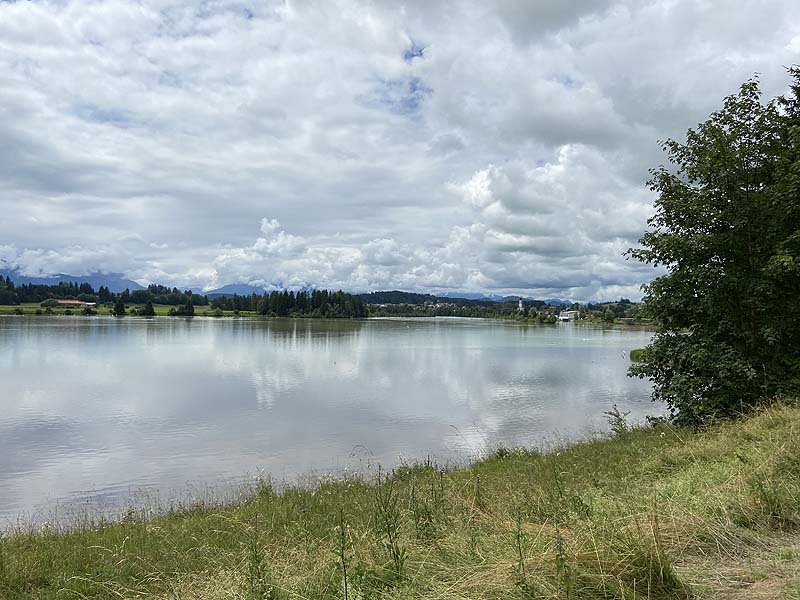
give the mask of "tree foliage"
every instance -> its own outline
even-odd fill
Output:
[[[208,305],[208,299],[204,296],[192,295],[191,291],[180,291],[176,288],[171,288],[160,285],[151,285],[145,290],[126,290],[116,293],[111,292],[108,287],[100,286],[96,292],[89,283],[59,282],[53,285],[39,284],[26,284],[14,285],[8,276],[5,282],[0,277],[0,304],[11,304],[41,302],[51,299],[76,299],[88,302],[113,303],[120,297],[125,304],[145,304],[149,301],[155,304],[160,304],[177,306],[184,305],[191,299],[192,303],[196,305]]]
[[[155,316],[156,314],[152,303],[149,299],[143,308],[139,312],[139,316]]]
[[[640,240],[640,248],[628,250],[631,257],[667,270],[644,288],[647,312],[657,320],[658,329],[641,362],[630,367],[631,374],[654,380],[654,399],[666,401],[678,421],[689,423],[736,415],[762,400],[800,392],[800,162],[798,154],[800,147],[800,71],[791,68],[793,95],[763,103],[757,79],[744,83],[738,93],[725,99],[722,108],[695,129],[688,130],[686,143],[668,140],[662,144],[671,165],[653,170],[649,185],[658,195],[655,214],[648,222],[650,228]]]
[[[178,316],[193,317],[195,313],[194,306],[190,298],[185,304],[176,308],[171,308],[168,313],[169,316]]]
[[[126,307],[124,302],[120,296],[116,301],[112,310],[113,316],[121,317],[126,315]]]

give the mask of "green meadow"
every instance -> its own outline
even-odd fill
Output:
[[[44,316],[49,314],[56,315],[74,315],[81,316],[81,308],[53,307],[50,314],[38,303],[22,303],[16,306],[6,305],[0,305],[0,315],[15,315],[21,311],[23,315]],[[223,311],[221,315],[208,306],[195,306],[195,316],[237,316],[234,312],[229,310]],[[178,308],[177,306],[158,304],[153,304],[157,316],[167,316],[170,310]],[[101,305],[95,308],[97,315],[111,315],[111,308]],[[144,304],[127,304],[126,308],[130,314],[132,309],[139,310],[143,308]],[[239,311],[238,316],[257,316],[257,313],[249,311]]]

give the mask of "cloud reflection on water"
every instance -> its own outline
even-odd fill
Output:
[[[637,418],[660,409],[649,402],[649,383],[626,378],[627,352],[646,343],[649,333],[604,331],[573,327],[529,327],[493,321],[465,320],[408,320],[330,321],[278,320],[11,318],[0,320],[0,372],[6,393],[0,403],[0,490],[0,516],[99,494],[117,501],[131,490],[152,486],[168,494],[180,493],[190,481],[220,481],[262,469],[284,479],[311,470],[332,471],[363,466],[365,459],[388,466],[403,458],[460,459],[494,444],[535,445],[559,436],[576,436],[603,425],[602,412],[615,403]]]

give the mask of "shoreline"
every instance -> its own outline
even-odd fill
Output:
[[[64,533],[49,529],[0,535],[0,591],[8,598],[55,598],[66,592],[93,597],[134,594],[147,597],[234,598],[256,591],[270,598],[343,598],[346,574],[349,596],[444,598],[525,596],[535,590],[539,597],[561,597],[569,590],[582,590],[582,597],[632,597],[633,590],[649,590],[651,598],[725,597],[727,584],[741,590],[763,583],[800,588],[800,469],[795,458],[800,452],[800,409],[796,404],[775,406],[745,419],[698,432],[663,424],[630,429],[617,422],[619,434],[613,438],[582,440],[547,452],[500,448],[481,460],[457,469],[440,469],[438,463],[416,463],[366,478],[320,479],[311,487],[276,490],[267,477],[255,484],[249,497],[225,506],[184,506],[170,514],[145,519],[131,511],[120,520]],[[744,584],[755,563],[765,574]],[[724,582],[716,576],[721,568],[730,574]]]
[[[436,456],[429,454],[422,458],[398,455],[394,463],[377,461],[372,456],[363,461],[359,457],[357,466],[347,465],[332,469],[325,469],[313,466],[281,476],[261,468],[238,475],[229,475],[217,480],[190,479],[166,493],[155,485],[130,485],[118,496],[99,489],[95,494],[71,499],[65,498],[34,506],[31,510],[21,510],[13,514],[0,515],[0,537],[13,531],[19,534],[28,534],[43,529],[64,534],[89,526],[98,528],[124,521],[134,514],[147,514],[146,522],[177,512],[186,512],[200,508],[230,508],[249,501],[259,488],[267,484],[278,494],[299,490],[312,491],[321,484],[343,482],[353,479],[371,483],[378,472],[385,473],[417,469],[421,466],[451,473],[469,469],[495,458],[515,454],[542,456],[554,454],[576,445],[609,441],[614,435],[608,425],[604,430],[587,424],[581,430],[568,434],[561,431],[552,431],[537,443],[530,445],[511,446],[501,443],[492,444],[485,442],[476,449],[469,447],[448,456]],[[626,425],[631,429],[648,429],[647,420],[661,418],[650,414]]]
[[[435,315],[414,315],[351,317],[313,317],[308,315],[288,316],[276,316],[262,315],[252,312],[241,312],[235,315],[233,311],[223,311],[222,315],[206,314],[213,311],[196,308],[196,314],[191,316],[181,315],[167,315],[168,310],[176,307],[171,305],[154,305],[156,315],[128,315],[117,317],[106,311],[90,315],[85,315],[62,308],[55,309],[49,314],[44,313],[42,307],[22,306],[23,314],[15,314],[14,309],[20,307],[12,305],[0,305],[0,317],[76,317],[85,318],[102,317],[149,319],[163,317],[189,319],[193,318],[224,319],[286,320],[345,321],[389,320],[415,320],[460,319],[497,321],[529,326],[541,326],[556,327],[565,325],[585,327],[643,331],[655,331],[655,324],[620,322],[607,322],[590,320],[550,323],[541,323],[531,319],[519,319],[511,317],[486,317]],[[129,305],[140,309],[142,305]],[[38,308],[42,314],[35,313]]]

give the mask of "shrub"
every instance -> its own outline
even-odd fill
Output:
[[[665,268],[666,273],[645,286],[645,308],[659,326],[641,362],[631,365],[629,374],[654,381],[654,399],[666,401],[678,422],[697,425],[711,419],[737,416],[759,404],[763,399],[800,394],[800,320],[791,317],[800,311],[800,205],[797,201],[800,173],[795,166],[800,158],[800,68],[792,68],[794,97],[762,103],[758,81],[744,83],[738,93],[725,99],[723,107],[694,129],[688,131],[686,144],[669,139],[661,144],[671,165],[654,169],[649,185],[658,195],[655,215],[647,222],[650,228],[639,241],[641,248],[628,250],[628,255],[645,263]]]

